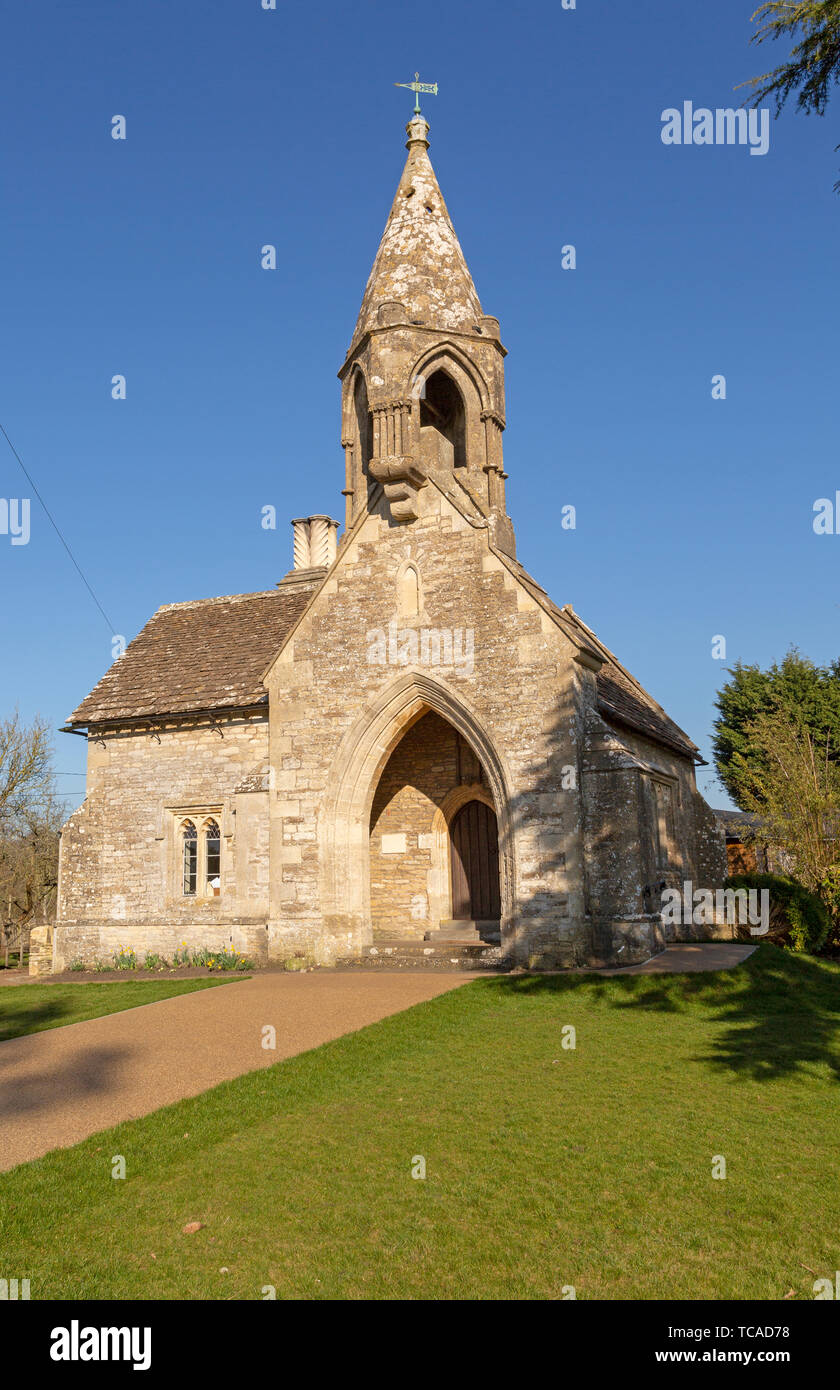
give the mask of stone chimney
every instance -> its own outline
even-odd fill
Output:
[[[331,566],[337,556],[337,531],[339,523],[324,515],[316,515],[309,518],[310,566],[319,568]]]
[[[285,584],[310,581],[320,578],[321,574],[334,563],[337,553],[337,531],[340,523],[326,515],[320,514],[305,518],[297,518],[292,521],[293,533],[293,568],[280,583]]]
[[[301,518],[292,521],[293,531],[293,566],[294,570],[306,569],[310,568],[310,544],[309,519]]]

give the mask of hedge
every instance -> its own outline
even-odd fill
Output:
[[[817,953],[825,943],[831,927],[831,918],[827,908],[821,899],[791,877],[765,873],[747,873],[728,877],[725,882],[726,888],[768,890],[770,895],[770,919],[768,936],[763,939],[775,942],[795,952]]]

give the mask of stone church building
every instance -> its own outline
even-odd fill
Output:
[[[558,607],[519,562],[504,493],[505,357],[498,320],[483,311],[429,159],[427,122],[418,114],[408,124],[408,155],[341,371],[345,527],[323,514],[294,521],[293,568],[273,589],[161,607],[67,721],[89,743],[86,800],[63,828],[53,967],[110,956],[120,944],[169,956],[180,946],[235,947],[262,964],[302,957],[328,965],[383,942],[468,941],[496,944],[508,962],[537,969],[645,959],[665,943],[659,907],[663,885],[719,886],[726,872],[722,837],[694,782],[698,749],[567,604]]]

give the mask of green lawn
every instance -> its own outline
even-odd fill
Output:
[[[88,983],[81,984],[61,983],[27,984],[3,987],[0,991],[0,1042],[26,1034],[95,1018],[147,1004],[189,992],[231,982],[244,976],[226,978],[195,978],[161,981],[130,981],[104,984]]]
[[[712,1298],[811,1299],[814,1280],[840,1269],[840,1197],[838,1193],[840,968],[764,946],[745,966],[727,973],[662,977],[511,977],[483,979],[345,1038],[0,1176],[0,1268],[31,1280],[32,1297],[259,1299],[270,1284],[281,1298],[557,1298],[571,1284],[580,1298]],[[577,1049],[563,1050],[560,1030],[569,1023],[577,1030]],[[110,1178],[114,1154],[126,1156],[127,1180]],[[711,1177],[714,1155],[726,1158],[726,1180]],[[426,1160],[426,1180],[411,1179],[412,1158]],[[205,1223],[197,1235],[180,1234],[192,1219]]]

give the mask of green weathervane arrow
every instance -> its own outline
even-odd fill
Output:
[[[410,83],[394,83],[395,86],[409,89],[415,92],[415,98],[414,115],[421,115],[419,100],[420,92],[438,95],[438,83],[424,83],[419,81],[419,72],[416,72],[414,81]]]

